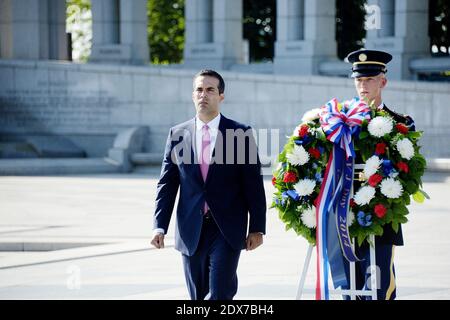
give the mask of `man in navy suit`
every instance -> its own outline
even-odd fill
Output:
[[[192,98],[196,109],[196,117],[188,121],[171,128],[167,140],[160,178],[157,188],[156,207],[154,218],[154,236],[151,242],[156,248],[164,248],[164,236],[167,232],[178,190],[180,189],[177,213],[175,236],[175,248],[182,253],[184,271],[188,290],[192,300],[201,300],[208,298],[214,300],[231,300],[238,290],[237,270],[241,249],[253,250],[262,244],[266,221],[266,202],[260,163],[254,138],[250,127],[227,118],[220,113],[220,105],[224,99],[225,84],[221,75],[212,70],[202,70],[194,78]]]

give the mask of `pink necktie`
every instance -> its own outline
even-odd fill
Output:
[[[202,145],[201,156],[200,167],[202,175],[204,181],[206,181],[206,179],[209,167],[210,159],[210,135],[208,129],[210,128],[205,124],[202,129]],[[208,206],[205,200],[204,211],[205,214],[208,210]]]

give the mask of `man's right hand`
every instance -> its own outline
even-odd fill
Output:
[[[160,233],[156,233],[158,234],[155,234],[151,242],[151,244],[155,247],[159,249],[162,248],[164,248],[164,234]]]

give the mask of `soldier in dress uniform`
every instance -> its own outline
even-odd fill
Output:
[[[387,64],[393,57],[387,52],[372,50],[362,49],[350,53],[346,59],[352,66],[352,78],[354,78],[355,87],[360,98],[368,101],[370,105],[373,105],[380,109],[384,110],[392,116],[396,122],[404,123],[411,130],[415,130],[414,122],[411,117],[394,112],[385,105],[382,99],[382,91],[385,87],[387,83],[386,73],[387,71]],[[382,236],[375,236],[375,245],[378,283],[377,286],[377,298],[381,300],[391,300],[396,298],[396,291],[394,262],[394,250],[395,246],[403,246],[403,240],[402,231],[400,225],[397,234],[392,228],[391,224],[384,225],[384,231]],[[359,258],[364,260],[356,263],[356,288],[370,290],[370,248],[366,241],[361,247],[355,246],[356,253]],[[361,182],[355,181],[354,190],[358,190]],[[355,163],[362,163],[362,159],[357,155]],[[368,297],[360,296],[359,299],[368,299]]]

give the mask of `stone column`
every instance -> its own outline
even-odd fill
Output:
[[[147,0],[135,0],[131,1],[127,0],[120,0],[120,42],[122,45],[130,47],[131,52],[130,57],[130,64],[148,64],[150,59],[149,54],[149,49],[147,33]]]
[[[372,20],[378,17],[370,15],[375,15],[378,9],[380,13],[380,19],[379,23],[374,23],[375,29],[369,29],[367,33],[366,48],[386,51],[393,55],[393,60],[389,63],[387,76],[391,79],[400,80],[412,79],[414,75],[410,72],[409,65],[411,59],[429,56],[429,51],[430,41],[428,35],[428,1],[418,0],[369,0],[368,5],[371,10],[368,14],[368,20]],[[366,28],[371,26],[370,24],[366,24]]]
[[[185,67],[194,68],[204,68],[227,69],[233,65],[244,61],[244,48],[242,36],[242,17],[243,13],[242,8],[242,0],[186,0],[185,9],[186,24],[185,35],[184,63]]]
[[[48,0],[48,4],[49,40],[49,59],[68,60],[68,41],[66,31],[66,2],[63,0]]]
[[[93,0],[92,4],[93,28],[93,40],[90,62],[107,63],[136,64],[144,64],[149,62],[149,53],[147,37],[147,19],[146,0],[135,0],[131,1],[121,0]]]
[[[28,59],[32,60],[45,59],[67,59],[67,38],[65,32],[65,0],[0,0],[0,57],[11,59]]]
[[[335,59],[337,50],[335,38],[335,5],[334,1],[324,0],[277,0],[277,40],[275,44],[274,71],[279,73],[302,74],[307,75],[318,74],[319,64],[323,61]]]

